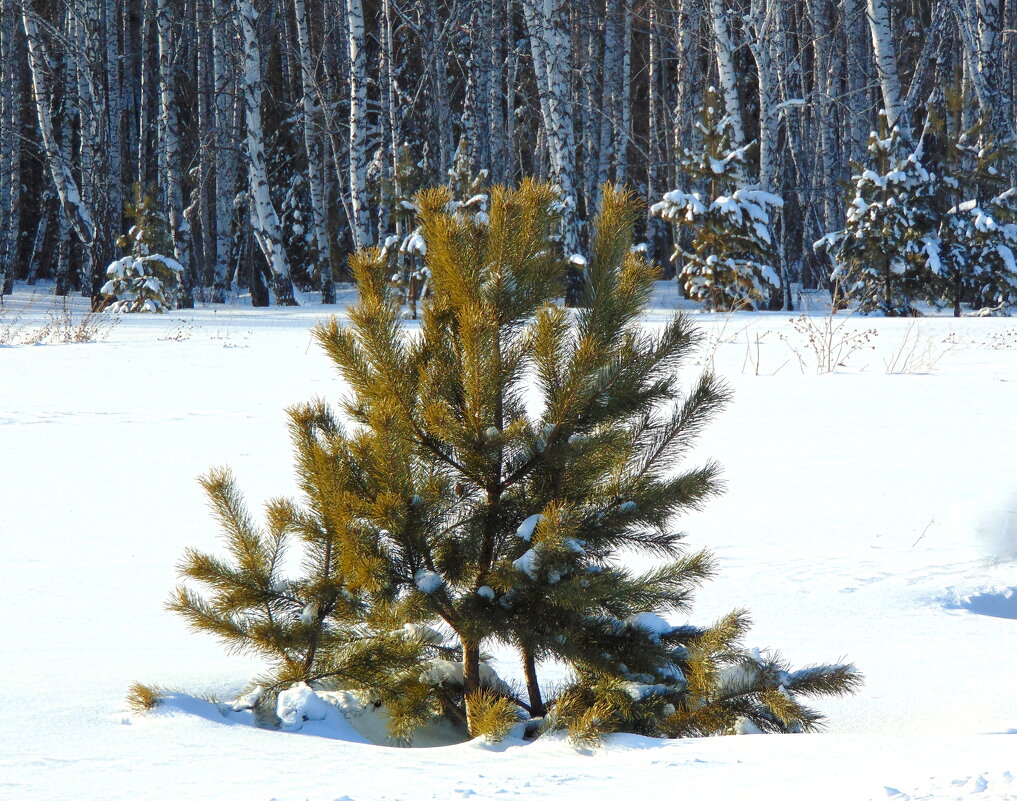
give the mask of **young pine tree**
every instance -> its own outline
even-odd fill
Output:
[[[846,295],[856,300],[862,312],[881,311],[889,317],[914,314],[913,301],[935,297],[935,286],[940,268],[940,242],[937,230],[938,178],[923,165],[921,145],[911,151],[898,127],[886,132],[886,115],[881,113],[882,134],[871,133],[868,146],[870,166],[856,165],[854,196],[849,204],[845,228],[820,239],[814,247],[830,254],[834,263],[831,280],[840,285]]]
[[[691,232],[691,246],[685,247],[680,233],[672,260],[680,264],[680,278],[690,299],[702,302],[707,309],[718,311],[759,307],[780,283],[774,267],[777,255],[771,231],[771,210],[783,207],[782,199],[768,192],[742,187],[743,176],[748,164],[748,146],[733,149],[728,129],[731,122],[722,113],[723,103],[716,90],[710,88],[696,126],[702,138],[703,150],[700,154],[685,150],[680,161],[691,191],[670,191],[652,208],[652,212]]]
[[[370,447],[363,437],[348,437],[323,403],[315,402],[290,410],[290,425],[303,504],[279,498],[267,503],[265,526],[254,523],[228,469],[214,469],[200,480],[224,534],[226,555],[215,555],[188,549],[180,564],[180,576],[187,581],[176,588],[167,608],[183,616],[193,628],[216,636],[232,651],[251,653],[267,660],[269,671],[254,681],[257,694],[269,699],[294,682],[366,690],[394,702],[405,685],[415,685],[421,663],[439,654],[438,639],[424,628],[412,625],[413,616],[403,611],[389,589],[385,571],[388,565],[361,547],[365,534],[359,514],[363,448]],[[296,575],[286,572],[286,555],[293,547],[300,550],[301,566]]]
[[[558,225],[553,188],[526,181],[518,190],[493,189],[487,219],[459,212],[448,188],[423,192],[416,201],[432,288],[419,327],[406,328],[381,250],[361,251],[351,261],[361,296],[344,328],[334,319],[315,333],[352,390],[342,407],[348,431],[321,403],[293,412],[303,506],[278,501],[269,506],[269,534],[255,533],[226,479],[210,483],[212,498],[229,535],[232,562],[189,553],[184,574],[210,588],[209,600],[180,590],[174,608],[235,646],[259,649],[277,663],[277,680],[344,681],[371,689],[389,706],[395,732],[404,734],[437,713],[462,722],[470,734],[500,735],[521,717],[539,718],[589,739],[614,729],[660,734],[717,733],[745,720],[762,729],[812,728],[819,717],[796,701],[796,694],[850,691],[858,679],[845,665],[792,674],[776,661],[748,654],[738,643],[746,622],[737,614],[710,628],[671,627],[657,613],[688,612],[693,591],[713,570],[706,553],[685,553],[673,519],[718,492],[717,466],[680,469],[681,456],[728,397],[724,387],[707,374],[683,392],[680,369],[698,337],[681,315],[653,334],[639,324],[657,272],[629,248],[640,209],[631,196],[608,187],[597,219],[584,308],[572,312],[555,304],[562,267],[552,242]],[[483,649],[496,641],[516,647],[522,662],[526,695],[518,698],[487,666]],[[303,578],[285,583],[277,575],[284,534],[300,539],[308,553]],[[572,667],[578,682],[561,695],[545,698],[538,670],[550,658]],[[641,576],[620,566],[622,550],[658,554],[662,564]]]
[[[318,336],[354,391],[345,412],[391,450],[374,493],[389,504],[363,515],[374,521],[378,539],[398,571],[404,597],[416,599],[421,618],[438,618],[453,632],[462,652],[465,711],[471,733],[477,733],[484,645],[499,640],[519,649],[527,697],[515,701],[533,718],[546,714],[573,727],[566,700],[544,698],[538,672],[541,662],[554,658],[607,683],[622,683],[634,693],[666,698],[657,713],[678,702],[705,729],[703,705],[748,713],[761,696],[784,685],[781,721],[809,726],[816,716],[791,702],[798,686],[783,671],[777,684],[760,674],[735,693],[718,690],[719,661],[732,658],[739,629],[730,622],[705,630],[669,627],[655,613],[688,610],[694,588],[712,572],[708,555],[685,553],[673,517],[704,502],[719,489],[715,464],[680,471],[679,461],[703,426],[727,399],[725,389],[709,374],[683,394],[679,369],[698,341],[686,318],[676,317],[655,335],[638,324],[657,272],[630,249],[639,208],[630,195],[607,188],[595,226],[584,308],[574,313],[553,304],[560,267],[549,244],[556,228],[553,190],[527,181],[518,191],[494,190],[487,221],[456,212],[447,189],[419,196],[419,220],[433,286],[418,335],[400,328],[397,304],[385,293],[384,266],[377,254],[362,254],[355,263],[362,304],[351,312],[351,328],[330,324]],[[652,551],[663,563],[645,575],[634,575],[617,564],[623,549]],[[847,667],[821,668],[828,688],[847,691],[856,682]]]

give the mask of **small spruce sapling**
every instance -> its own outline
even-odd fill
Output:
[[[898,128],[886,131],[886,116],[880,114],[881,133],[871,132],[868,146],[869,166],[855,164],[853,197],[849,203],[844,229],[827,235],[815,243],[815,250],[829,253],[835,265],[830,279],[857,302],[862,313],[879,311],[889,316],[914,315],[914,301],[932,296],[941,267],[937,206],[938,178],[924,166],[922,144],[912,150]]]
[[[182,279],[182,266],[173,258],[162,254],[172,252],[173,247],[168,225],[162,216],[152,195],[142,193],[140,186],[135,186],[135,199],[127,204],[126,216],[134,222],[127,235],[118,239],[117,246],[130,250],[129,254],[111,263],[106,270],[107,280],[100,291],[106,300],[106,308],[115,312],[162,312],[176,307]]]
[[[1014,256],[1017,245],[1017,190],[1011,186],[1004,165],[1013,158],[1016,148],[1013,142],[996,142],[991,133],[991,126],[983,118],[947,144],[948,175],[945,180],[952,203],[942,216],[939,230],[942,243],[941,295],[953,306],[954,316],[960,316],[962,303],[966,302],[976,307],[1003,307],[1017,301],[1017,261]]]
[[[702,303],[707,310],[716,311],[758,308],[780,284],[776,271],[777,251],[771,230],[773,210],[783,208],[783,200],[772,193],[742,186],[752,144],[734,149],[729,132],[730,120],[722,114],[723,103],[715,89],[710,88],[696,127],[702,138],[702,153],[685,149],[681,157],[681,168],[691,189],[668,192],[650,211],[691,232],[691,243],[686,247],[680,230],[672,260],[680,267],[679,279],[683,281],[687,297]]]

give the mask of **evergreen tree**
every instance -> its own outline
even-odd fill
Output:
[[[180,564],[180,575],[188,582],[177,587],[167,607],[183,616],[193,628],[217,636],[230,650],[258,655],[268,662],[269,671],[256,679],[248,699],[271,715],[271,703],[281,690],[294,683],[361,690],[403,714],[393,716],[392,735],[407,739],[412,727],[443,713],[450,702],[441,686],[421,680],[430,660],[448,652],[439,633],[416,622],[413,606],[396,598],[388,572],[390,565],[361,545],[375,534],[361,517],[364,454],[374,446],[371,436],[348,436],[323,403],[315,402],[290,410],[290,425],[303,504],[277,498],[266,505],[266,524],[260,527],[252,519],[228,469],[213,469],[201,482],[225,536],[226,556],[189,549]],[[292,547],[300,548],[301,572],[295,576],[284,573],[284,556]]]
[[[134,200],[126,204],[125,215],[133,223],[127,235],[119,238],[116,245],[129,250],[129,254],[109,264],[106,270],[107,281],[99,290],[105,300],[105,308],[115,312],[162,312],[176,307],[182,279],[182,265],[167,254],[174,250],[169,226],[153,196],[142,192],[140,185],[134,187]]]
[[[960,315],[962,301],[978,307],[1001,307],[1017,301],[1017,266],[1014,249],[1017,243],[1017,194],[1006,174],[1005,164],[1013,158],[1015,150],[1014,142],[999,143],[993,135],[988,121],[983,118],[948,144],[947,158],[951,172],[944,180],[953,202],[940,221],[942,295],[952,305],[955,317]]]
[[[420,178],[410,158],[408,149],[404,148],[397,170],[396,183],[406,194],[396,195],[392,216],[395,220],[397,233],[386,240],[383,252],[390,264],[390,284],[404,298],[412,319],[417,319],[419,303],[427,293],[429,272],[426,262],[426,245],[416,222],[417,208],[414,197],[420,188]],[[460,215],[471,215],[477,223],[486,223],[489,198],[486,186],[488,175],[485,169],[474,175],[471,169],[468,145],[465,138],[461,138],[451,167],[448,172],[448,183],[452,196],[448,210]]]
[[[889,316],[914,314],[913,301],[935,297],[935,284],[941,268],[936,205],[939,181],[923,164],[922,144],[912,151],[897,126],[887,133],[884,114],[881,118],[882,133],[871,132],[868,147],[870,166],[855,165],[854,196],[849,204],[845,228],[820,239],[815,247],[830,254],[834,262],[831,280],[838,284],[847,296],[856,299],[862,312],[880,311]]]
[[[722,113],[723,102],[713,87],[708,90],[696,127],[702,138],[702,153],[685,149],[681,159],[681,167],[692,190],[668,192],[651,210],[680,227],[687,227],[692,234],[690,247],[685,247],[680,233],[672,260],[680,263],[680,276],[688,298],[704,303],[705,308],[718,311],[758,307],[780,283],[774,266],[778,257],[771,231],[771,209],[783,207],[783,201],[775,195],[758,189],[743,188],[743,176],[749,161],[749,145],[733,147],[731,137],[731,120]]]
[[[173,607],[234,645],[259,649],[278,662],[277,680],[342,681],[370,688],[390,707],[394,731],[404,735],[436,713],[461,722],[471,735],[504,733],[522,714],[589,738],[615,729],[674,734],[723,732],[744,718],[763,729],[812,728],[819,717],[795,700],[795,694],[850,691],[858,679],[845,665],[792,674],[774,660],[750,657],[737,644],[746,622],[737,614],[708,629],[670,626],[656,612],[688,611],[695,587],[713,572],[708,554],[684,552],[673,517],[709,499],[719,488],[717,465],[676,470],[696,435],[727,399],[726,389],[708,374],[684,394],[679,369],[699,340],[686,318],[678,315],[653,335],[638,324],[658,273],[630,248],[639,208],[630,195],[607,187],[595,228],[585,307],[573,312],[552,303],[560,288],[561,263],[551,242],[557,227],[555,190],[526,181],[518,190],[493,189],[485,219],[460,211],[449,188],[429,190],[415,199],[432,287],[417,331],[403,328],[400,300],[389,291],[388,261],[379,249],[362,251],[350,261],[361,294],[346,328],[334,320],[315,329],[318,339],[352,389],[341,409],[351,425],[346,431],[321,403],[294,412],[293,429],[306,508],[281,501],[269,505],[269,535],[254,534],[227,479],[206,482],[230,540],[235,566],[189,553],[184,573],[213,590],[210,603],[181,589]],[[523,661],[527,697],[517,697],[486,665],[483,648],[496,640],[516,646]],[[305,579],[282,584],[274,573],[285,531],[298,534],[309,550]],[[537,671],[544,659],[559,659],[574,669],[580,684],[545,700]],[[623,549],[660,555],[663,564],[640,576],[618,566]]]

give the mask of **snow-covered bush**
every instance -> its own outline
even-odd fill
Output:
[[[855,165],[854,194],[849,205],[844,229],[827,235],[815,243],[815,249],[829,253],[835,265],[830,279],[865,312],[879,311],[892,316],[913,314],[915,300],[934,296],[936,276],[941,272],[940,241],[937,229],[938,215],[935,207],[940,181],[923,164],[922,146],[910,148],[898,127],[882,134],[871,133],[868,146],[869,166]]]
[[[731,121],[721,114],[722,101],[712,87],[696,126],[703,139],[703,152],[695,153],[686,149],[681,159],[682,168],[691,189],[670,191],[652,208],[652,212],[691,232],[691,245],[686,247],[680,230],[673,259],[678,265],[687,296],[711,310],[758,308],[780,284],[774,265],[778,257],[771,230],[771,211],[783,207],[783,200],[774,194],[743,185],[750,146],[732,148],[728,129]]]

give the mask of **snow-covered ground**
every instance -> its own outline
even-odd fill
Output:
[[[253,311],[240,305],[124,318],[102,342],[0,346],[0,561],[0,799],[270,799],[303,800],[612,798],[783,799],[1017,799],[1017,710],[1017,318],[850,319],[836,336],[871,329],[876,335],[832,374],[816,374],[805,338],[785,314],[696,315],[709,340],[698,361],[712,364],[735,387],[735,402],[706,432],[693,459],[717,458],[725,467],[728,494],[681,522],[691,545],[713,548],[723,572],[701,592],[692,620],[707,621],[736,606],[748,607],[755,622],[750,645],[779,648],[795,665],[850,659],[867,677],[859,696],[819,704],[830,720],[827,734],[756,736],[663,742],[619,736],[594,752],[579,752],[562,740],[401,750],[365,744],[340,716],[331,715],[294,734],[254,729],[192,697],[176,697],[153,714],[133,716],[122,701],[128,686],[138,680],[187,693],[232,698],[260,667],[248,659],[231,656],[163,610],[183,548],[216,549],[218,535],[195,477],[212,465],[230,463],[253,504],[294,490],[283,408],[312,396],[337,397],[343,386],[309,336],[309,326],[332,310],[314,305]],[[0,315],[0,342],[23,306],[22,337],[50,320],[52,300],[20,285]],[[646,324],[653,327],[676,304],[672,287],[663,285]]]

